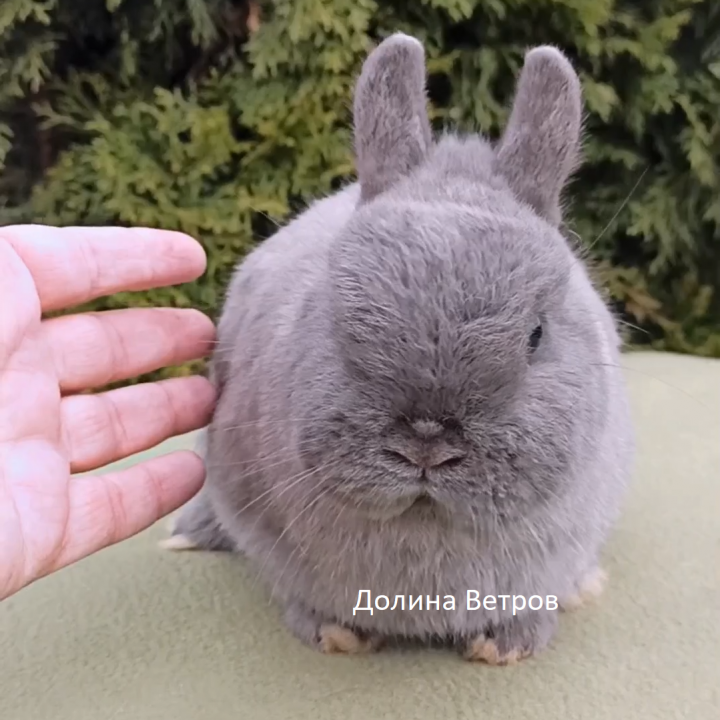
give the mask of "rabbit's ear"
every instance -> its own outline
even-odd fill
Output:
[[[495,171],[504,177],[519,199],[530,205],[536,212],[554,225],[558,225],[561,220],[560,198],[563,187],[580,162],[582,114],[582,96],[580,82],[570,62],[558,49],[547,45],[530,50],[526,55],[508,124],[496,150],[494,165]]]
[[[398,32],[383,41],[369,56],[364,64],[355,90],[354,109],[355,149],[362,200],[368,200],[385,191],[424,160],[432,144],[432,135],[427,113],[425,82],[425,54],[420,41]]]

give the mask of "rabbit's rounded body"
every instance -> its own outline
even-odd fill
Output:
[[[507,647],[529,652],[547,643],[557,621],[547,596],[569,601],[598,566],[598,554],[617,515],[631,465],[633,445],[629,411],[619,364],[620,339],[614,322],[584,268],[556,227],[555,187],[567,172],[561,167],[548,175],[537,197],[524,188],[525,176],[497,169],[503,152],[479,138],[447,136],[432,144],[421,127],[402,172],[382,165],[385,150],[371,157],[374,124],[359,140],[360,182],[318,202],[251,253],[234,275],[218,330],[218,347],[211,367],[220,398],[207,438],[208,479],[198,501],[233,545],[251,558],[298,635],[311,642],[323,622],[386,636],[470,639],[508,631]],[[408,39],[391,39],[386,54],[400,53],[400,62],[418,52]],[[541,599],[543,609],[518,611],[512,596]],[[388,598],[388,609],[356,610],[362,592],[362,607],[382,594]],[[468,606],[468,590],[498,600]],[[180,520],[180,532],[193,535],[192,522]]]

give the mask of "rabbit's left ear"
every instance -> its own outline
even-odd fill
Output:
[[[580,81],[568,59],[556,48],[544,46],[529,51],[526,55],[523,69],[518,82],[515,99],[507,127],[496,150],[493,170],[505,178],[517,197],[528,204],[541,216],[556,226],[561,222],[560,198],[563,187],[580,162],[582,113],[582,98]]]
[[[369,56],[365,62],[355,90],[354,107],[355,148],[362,200],[368,200],[385,191],[424,160],[432,144],[432,135],[427,112],[425,82],[425,53],[420,41],[398,32],[383,41]]]

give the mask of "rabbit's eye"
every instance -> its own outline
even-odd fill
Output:
[[[534,352],[537,348],[539,344],[543,334],[543,329],[542,324],[538,324],[533,330],[529,337],[529,347],[531,352]]]

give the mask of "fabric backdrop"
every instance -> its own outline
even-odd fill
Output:
[[[611,583],[599,604],[562,617],[560,631],[550,650],[515,667],[499,668],[467,664],[448,651],[389,651],[366,657],[325,657],[298,644],[286,630],[244,561],[230,556],[160,551],[156,542],[166,534],[164,524],[33,585],[0,605],[0,720],[365,720],[374,719],[591,720],[718,720],[720,709],[720,361],[641,352],[623,357],[639,434],[639,460],[622,520],[605,553]],[[184,437],[151,452],[191,446],[192,438]]]

